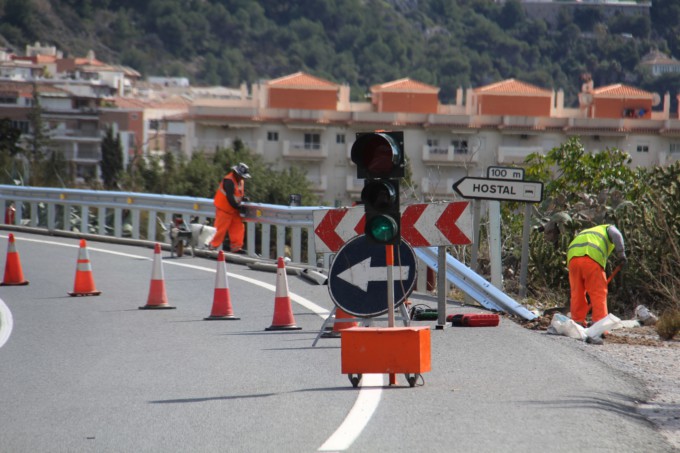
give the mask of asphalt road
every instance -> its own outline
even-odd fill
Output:
[[[164,281],[172,310],[139,310],[148,300],[154,250],[148,248],[87,242],[93,275],[100,297],[72,297],[79,240],[15,233],[17,250],[29,286],[0,286],[0,297],[12,313],[13,329],[4,345],[0,344],[0,452],[313,452],[317,451],[384,452],[669,452],[674,450],[636,410],[637,402],[647,400],[639,382],[608,367],[593,356],[575,347],[575,340],[527,330],[504,318],[499,327],[432,329],[432,367],[412,389],[400,374],[396,386],[389,386],[385,375],[365,375],[360,388],[354,388],[341,372],[340,339],[321,339],[315,348],[311,346],[332,303],[326,286],[313,285],[297,276],[288,276],[293,313],[300,331],[264,331],[273,321],[276,274],[253,270],[235,263],[227,263],[230,294],[237,321],[203,321],[212,308],[216,260],[186,257],[172,259],[163,251]],[[449,302],[448,313],[481,311]],[[426,296],[413,294],[412,303],[437,304]],[[0,247],[7,247],[7,232],[0,233]],[[413,324],[434,326],[434,321]]]

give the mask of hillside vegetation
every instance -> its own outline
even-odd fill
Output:
[[[351,84],[354,99],[362,98],[372,84],[408,77],[440,87],[442,102],[452,102],[458,87],[478,86],[513,77],[548,88],[564,88],[568,103],[575,103],[582,72],[592,73],[596,86],[611,83],[629,83],[662,94],[680,92],[680,76],[665,76],[655,80],[639,66],[640,58],[654,48],[671,55],[680,56],[680,3],[675,0],[654,0],[650,17],[619,15],[607,18],[595,8],[582,8],[572,14],[562,14],[556,27],[526,17],[518,0],[498,4],[490,0],[259,0],[0,0],[0,41],[20,52],[35,41],[55,45],[69,56],[84,56],[90,48],[104,61],[131,66],[146,75],[189,76],[193,83],[232,86],[304,71],[338,82]]]

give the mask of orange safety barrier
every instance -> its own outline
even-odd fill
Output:
[[[296,325],[292,310],[288,287],[287,276],[283,257],[278,257],[274,315],[272,325],[264,330],[270,331],[275,330],[300,330],[301,328]]]
[[[168,305],[168,302],[165,285],[161,254],[161,247],[159,243],[155,243],[154,255],[150,288],[147,300],[147,304],[139,309],[175,309],[176,307]]]
[[[0,285],[1,286],[21,286],[28,285],[29,281],[25,280],[18,252],[16,250],[14,234],[10,233],[9,236],[8,250],[7,255],[3,282]]]
[[[212,309],[209,317],[204,318],[204,320],[237,320],[241,319],[234,315],[231,300],[225,261],[224,253],[221,249],[218,254],[214,293]]]

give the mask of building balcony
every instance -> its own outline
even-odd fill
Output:
[[[425,165],[441,165],[464,166],[470,164],[476,164],[478,160],[478,153],[470,151],[468,147],[456,147],[452,146],[444,147],[423,145],[422,152],[422,160]]]
[[[309,176],[308,174],[307,179],[310,183],[311,187],[311,190],[318,193],[321,192],[321,193],[326,192],[327,188],[327,175],[322,175],[317,177]]]
[[[524,163],[526,157],[533,153],[545,154],[545,152],[541,146],[499,146],[498,151],[497,160],[499,164],[504,163],[510,163],[519,164]]]
[[[101,141],[101,132],[98,130],[88,130],[68,129],[58,128],[50,131],[50,139],[57,141],[74,141],[97,142]]]
[[[423,177],[421,180],[421,190],[422,194],[426,197],[434,195],[439,196],[448,196],[453,195],[453,190],[452,186],[456,181],[452,178],[433,178]]]
[[[658,155],[658,166],[665,166],[670,165],[676,162],[680,161],[680,152],[675,152],[661,151]]]
[[[287,141],[283,141],[283,156],[285,159],[296,160],[305,160],[318,161],[326,159],[328,156],[328,149],[327,145],[316,143],[295,142]]]
[[[353,174],[348,174],[346,177],[346,191],[351,194],[355,195],[360,194],[363,189],[364,185],[364,180],[356,178]]]

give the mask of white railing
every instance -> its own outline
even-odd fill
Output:
[[[35,228],[50,234],[64,233],[95,236],[101,238],[124,238],[141,241],[166,242],[167,238],[158,226],[159,219],[168,224],[174,216],[180,215],[187,223],[194,222],[202,223],[214,217],[213,199],[128,192],[118,192],[0,185],[0,206],[2,213],[0,224]],[[315,250],[313,212],[320,209],[332,209],[327,207],[297,207],[244,202],[246,209],[245,221],[247,225],[246,246],[249,255],[270,258],[284,256],[286,247],[290,247],[291,261],[316,266],[320,260]]]

